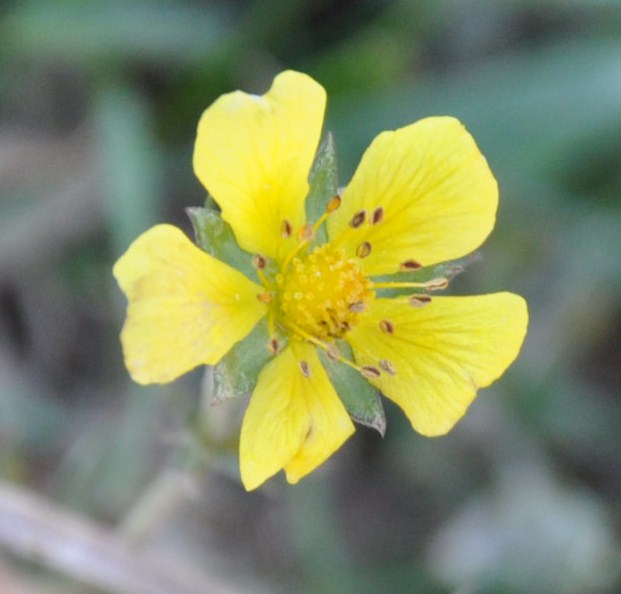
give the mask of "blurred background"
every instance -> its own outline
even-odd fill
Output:
[[[0,514],[0,593],[227,594],[279,593],[616,594],[621,587],[621,0],[166,0],[6,0],[0,9]],[[276,73],[288,67],[308,72],[326,87],[329,97],[327,128],[334,134],[343,185],[374,135],[430,115],[457,115],[472,132],[500,181],[501,199],[497,227],[473,264],[450,287],[455,294],[478,294],[508,289],[526,296],[531,310],[530,330],[521,357],[500,382],[482,392],[464,420],[446,437],[429,440],[414,433],[398,410],[387,402],[388,428],[385,439],[363,427],[329,463],[293,488],[278,478],[258,492],[246,494],[238,482],[235,440],[244,403],[206,409],[201,401],[201,370],[167,386],[142,388],[131,382],[124,368],[118,338],[126,304],[111,275],[111,266],[135,236],[156,222],[172,222],[191,232],[184,208],[203,204],[204,191],[191,172],[192,147],[199,114],[220,94],[237,88],[263,94]]]

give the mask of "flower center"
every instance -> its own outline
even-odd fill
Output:
[[[283,324],[295,331],[300,330],[318,339],[342,338],[349,330],[355,326],[361,313],[365,311],[374,298],[374,293],[371,289],[372,283],[364,275],[356,259],[346,257],[343,251],[333,248],[327,244],[316,248],[308,255],[293,258],[286,272],[277,276],[280,313],[283,317]]]

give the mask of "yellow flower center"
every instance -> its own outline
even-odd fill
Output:
[[[293,258],[286,272],[277,276],[279,301],[278,305],[283,324],[294,331],[299,330],[321,340],[342,338],[348,331],[356,325],[360,314],[366,310],[374,298],[371,281],[364,275],[356,259],[346,257],[343,251],[333,248],[327,244],[316,248],[308,255]]]

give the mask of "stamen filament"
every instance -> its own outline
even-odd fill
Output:
[[[267,278],[262,268],[257,268],[256,271],[259,278],[261,282],[268,291],[274,291],[275,287],[273,285]]]
[[[382,289],[411,288],[424,288],[430,290],[438,290],[445,289],[449,283],[448,279],[442,277],[423,282],[373,282],[373,288]]]
[[[288,324],[291,329],[301,337],[325,351],[331,359],[336,360],[347,365],[364,376],[365,372],[363,368],[350,361],[344,357],[333,348],[333,345],[327,344],[306,332],[293,323],[289,322]]]

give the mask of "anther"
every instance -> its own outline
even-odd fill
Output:
[[[379,369],[373,366],[364,366],[360,368],[360,372],[362,376],[368,379],[377,379],[381,377],[381,373]]]
[[[252,262],[253,265],[256,269],[261,270],[265,269],[267,262],[266,258],[259,254],[255,254],[253,257]]]
[[[357,313],[361,313],[365,311],[367,307],[364,301],[359,301],[349,305],[348,308],[351,312]]]
[[[400,264],[400,269],[405,271],[406,270],[416,270],[421,268],[423,264],[421,264],[415,260],[411,259],[405,261]]]
[[[281,235],[283,238],[287,238],[291,237],[293,230],[292,225],[289,221],[285,219],[282,223],[281,226]]]
[[[340,360],[341,356],[339,351],[335,344],[331,343],[327,345],[326,351],[327,355],[331,360],[336,361]]]
[[[257,294],[257,299],[263,303],[265,304],[269,304],[271,303],[273,299],[273,295],[270,293],[265,292],[267,293],[261,293]]]
[[[299,367],[301,372],[306,378],[310,378],[311,377],[311,373],[310,368],[308,362],[304,360],[300,360],[299,363]]]
[[[280,344],[277,338],[274,337],[269,340],[268,345],[268,349],[272,354],[276,354],[279,352],[280,348]]]
[[[329,202],[326,208],[326,213],[331,213],[335,211],[340,207],[341,203],[341,198],[339,195],[335,195]]]
[[[365,222],[367,214],[365,209],[359,211],[354,215],[350,221],[349,225],[353,228],[357,228],[361,226]]]
[[[365,241],[358,246],[356,250],[356,255],[360,258],[364,258],[368,256],[371,252],[372,248],[371,244],[367,241]]]
[[[298,233],[298,237],[300,241],[311,241],[315,235],[315,230],[312,224],[306,224],[299,229]]]
[[[382,207],[378,207],[374,210],[371,221],[373,225],[375,225],[379,223],[383,220],[384,214],[384,210]]]
[[[425,283],[425,288],[431,291],[442,290],[446,289],[449,285],[449,279],[442,277],[438,277],[440,278],[433,279]]]
[[[412,295],[409,299],[409,306],[417,308],[423,307],[431,302],[431,297],[426,295]]]
[[[395,328],[394,323],[388,320],[381,320],[379,324],[380,329],[384,332],[388,334],[393,334]]]
[[[377,363],[379,363],[380,368],[386,372],[391,375],[396,375],[396,369],[394,365],[391,361],[387,360],[381,360]]]

